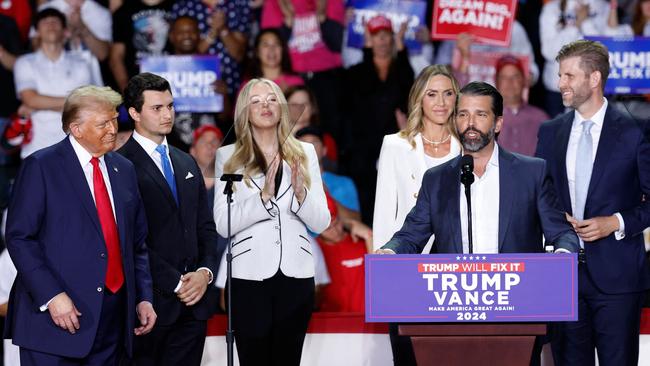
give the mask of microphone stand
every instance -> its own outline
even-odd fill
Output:
[[[232,326],[231,286],[232,274],[232,258],[231,249],[232,245],[231,224],[231,209],[233,189],[233,183],[243,180],[243,175],[239,174],[223,174],[220,180],[226,182],[226,184],[223,192],[227,197],[227,211],[228,241],[226,257],[227,267],[227,277],[226,282],[227,294],[226,298],[227,316],[227,328],[226,332],[227,354],[227,366],[234,366],[234,347],[234,334]]]
[[[473,237],[472,220],[472,216],[471,193],[471,183],[469,184],[465,184],[465,195],[467,202],[468,224],[468,248],[469,254],[473,254]]]

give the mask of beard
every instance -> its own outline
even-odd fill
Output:
[[[495,135],[495,126],[493,126],[486,134],[472,127],[468,127],[466,130],[461,133],[459,133],[460,137],[460,141],[464,149],[470,152],[475,152],[479,151],[485,147],[494,139]],[[475,138],[471,138],[466,135],[470,132],[476,132],[479,136]]]
[[[575,88],[570,88],[571,92],[572,92],[572,96],[566,99],[563,96],[562,101],[564,106],[570,108],[576,109],[580,106],[591,97],[592,93],[588,85],[588,80],[583,83]]]

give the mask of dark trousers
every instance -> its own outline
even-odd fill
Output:
[[[110,291],[106,290],[103,298],[102,309],[97,332],[90,352],[85,358],[72,358],[20,348],[20,360],[21,366],[118,366],[124,353],[124,331],[126,304],[126,294],[123,288],[116,294],[111,294]]]
[[[256,281],[233,279],[232,284],[232,314],[234,334],[239,360],[241,366],[299,366],[304,340],[314,304],[314,278],[299,279],[287,277],[279,271],[275,276],[263,281]]]
[[[155,325],[151,332],[144,336],[136,337],[133,360],[131,364],[137,366],[163,366],[167,365],[198,366],[201,364],[202,356],[206,337],[207,325],[207,320],[195,320],[191,308],[185,307],[182,311],[177,321],[169,325]]]
[[[400,336],[398,332],[399,323],[389,323],[389,332],[391,347],[393,355],[393,362],[394,366],[416,366],[416,361],[410,336]]]
[[[604,366],[634,366],[638,365],[640,318],[643,293],[607,294],[601,292],[594,284],[588,272],[585,264],[579,264],[579,279],[578,310],[579,318],[577,322],[566,322],[558,324],[558,331],[552,341],[554,359],[556,366],[577,366],[586,365],[593,366],[595,362],[594,349],[597,348],[599,365]]]

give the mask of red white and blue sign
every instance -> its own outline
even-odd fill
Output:
[[[584,37],[587,39],[601,42],[608,48],[610,63],[610,73],[605,88],[605,94],[650,94],[650,37],[627,37],[623,38],[607,37]]]
[[[362,48],[364,44],[364,25],[373,17],[380,14],[385,16],[391,20],[393,31],[396,35],[399,30],[402,23],[407,22],[407,27],[404,39],[406,47],[410,53],[419,53],[423,45],[416,38],[417,31],[422,27],[426,27],[426,1],[418,0],[351,0],[349,5],[353,10],[353,18],[349,21],[348,28],[348,37],[347,46],[355,48]]]
[[[174,107],[177,112],[212,112],[217,113],[223,111],[223,96],[215,92],[214,84],[220,77],[220,62],[218,56],[155,56],[144,58],[141,62],[140,71],[153,73],[162,77],[169,81],[174,99]]]
[[[474,254],[394,255],[366,255],[366,322],[527,322],[574,321],[578,319],[577,304],[577,258],[575,254]]]

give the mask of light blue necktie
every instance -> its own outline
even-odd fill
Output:
[[[580,221],[584,219],[584,213],[588,190],[593,167],[593,143],[592,136],[590,131],[594,124],[592,121],[586,120],[582,122],[582,132],[578,144],[575,166],[575,206],[574,217]]]
[[[169,160],[167,156],[166,150],[166,146],[161,144],[156,147],[156,151],[160,154],[161,158],[162,167],[165,178],[171,190],[173,196],[177,204],[178,203],[177,190],[173,171]]]

